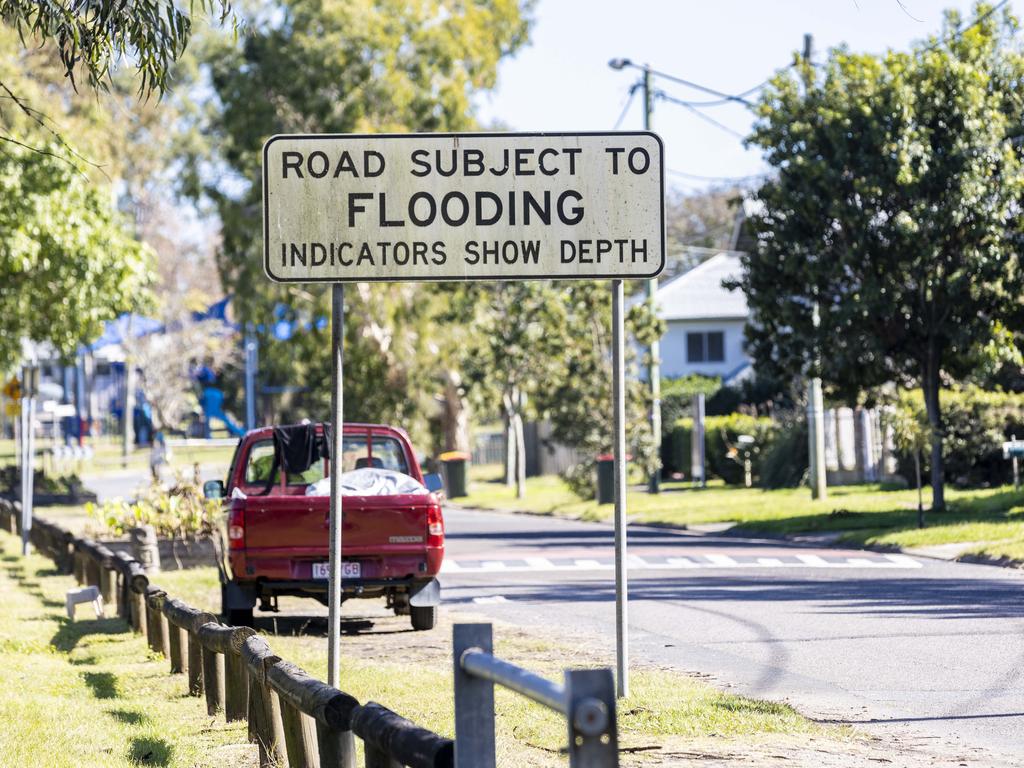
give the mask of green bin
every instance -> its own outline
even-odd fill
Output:
[[[446,497],[450,499],[467,496],[467,467],[470,457],[466,452],[452,451],[443,454],[439,457],[441,461],[444,474]]]
[[[608,504],[614,502],[615,463],[614,458],[611,454],[605,454],[597,457],[597,500],[598,504]]]

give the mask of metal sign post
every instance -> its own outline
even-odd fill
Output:
[[[288,283],[324,282],[332,284],[332,445],[329,595],[329,684],[339,686],[339,621],[342,592],[342,502],[339,485],[342,440],[343,288],[344,282],[569,279],[608,279],[612,280],[616,489],[616,623],[619,695],[628,691],[625,501],[626,472],[623,301],[623,279],[655,279],[664,267],[664,169],[662,140],[650,132],[499,134],[495,133],[274,136],[263,148],[264,270],[271,280]]]
[[[331,321],[332,375],[330,468],[330,505],[328,615],[328,684],[338,688],[340,679],[340,618],[342,590],[342,520],[343,516],[340,480],[343,456],[343,349],[344,327],[344,284],[335,282],[332,286],[332,317]]]
[[[629,696],[628,587],[626,525],[626,475],[624,341],[624,304],[622,279],[611,280],[612,298],[612,381],[614,422],[613,451],[615,464],[614,481],[614,509],[616,608],[616,659],[617,663],[616,690],[620,698]]]
[[[22,555],[28,555],[30,548],[30,540],[32,524],[34,484],[34,427],[36,396],[39,386],[39,367],[33,364],[23,366],[22,382],[23,398],[22,418],[23,422],[22,433],[22,484],[21,511]]]

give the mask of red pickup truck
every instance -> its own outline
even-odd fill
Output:
[[[308,596],[327,604],[330,501],[324,480],[331,472],[331,459],[316,455],[303,473],[289,473],[281,459],[281,431],[301,427],[255,429],[239,440],[226,483],[211,480],[203,488],[208,497],[226,499],[226,556],[222,566],[222,611],[232,625],[252,624],[252,611],[259,600],[261,610],[275,610],[278,596]],[[424,478],[407,435],[401,429],[375,424],[344,424],[343,434],[342,479],[367,477],[379,487],[363,492],[348,486],[343,497],[342,554],[343,599],[384,597],[397,615],[409,615],[415,630],[428,630],[434,627],[441,592],[437,579],[444,552],[444,526],[439,496],[426,488],[440,489],[436,475]],[[319,447],[328,442],[322,424],[312,429]]]

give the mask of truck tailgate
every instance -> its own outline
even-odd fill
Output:
[[[330,513],[328,496],[250,496],[245,503],[245,547],[250,556],[327,558],[328,553]],[[343,502],[342,546],[345,557],[419,551],[426,547],[427,510],[433,500],[428,495],[403,495],[399,496],[345,496]]]

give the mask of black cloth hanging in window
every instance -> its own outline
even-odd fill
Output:
[[[329,438],[327,434],[328,426],[323,424],[325,435],[319,435],[315,424],[305,424],[273,427],[274,458],[267,484],[261,495],[268,495],[277,479],[278,470],[283,469],[287,475],[301,475],[322,458],[329,458]]]

